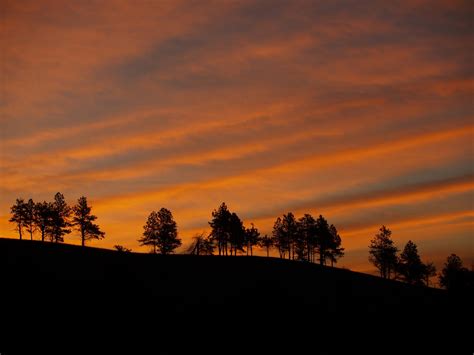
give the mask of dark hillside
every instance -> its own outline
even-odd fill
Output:
[[[355,272],[271,258],[174,255],[168,256],[117,252],[108,250],[36,242],[0,239],[0,262],[2,321],[1,354],[22,352],[27,347],[51,351],[86,349],[98,340],[98,346],[115,347],[134,347],[134,354],[145,348],[154,349],[148,353],[183,352],[193,350],[201,354],[214,350],[219,353],[259,351],[263,353],[286,350],[290,353],[344,353],[356,349],[378,353],[400,353],[405,338],[426,349],[445,345],[469,348],[469,340],[463,336],[461,321],[472,322],[472,309],[466,299],[454,298],[442,290],[415,287]],[[57,346],[61,339],[66,341],[66,348]],[[386,344],[381,349],[376,343]]]

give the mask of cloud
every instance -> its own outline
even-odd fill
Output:
[[[468,1],[407,1],[375,4],[371,1],[316,1],[160,2],[94,1],[66,4],[49,1],[5,2],[2,21],[2,96],[0,122],[0,234],[14,236],[8,220],[8,208],[17,196],[50,199],[58,189],[65,193],[70,203],[84,193],[93,202],[108,237],[98,244],[109,247],[119,242],[131,248],[149,211],[164,206],[172,208],[185,238],[205,227],[211,211],[224,200],[247,221],[253,220],[268,233],[276,216],[288,210],[326,213],[347,234],[349,249],[357,250],[367,245],[365,230],[387,221],[401,227],[402,238],[418,225],[432,232],[432,243],[449,237],[444,224],[469,210],[469,197],[472,193],[472,95],[473,87],[471,17],[473,8]],[[456,228],[465,238],[469,225],[462,222]],[[351,263],[365,265],[356,252]],[[465,245],[460,237],[456,246]]]

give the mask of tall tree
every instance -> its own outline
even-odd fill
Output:
[[[31,198],[30,198],[26,204],[25,205],[25,224],[26,230],[30,235],[30,240],[33,240],[33,235],[36,230],[35,217],[35,204]]]
[[[91,214],[91,207],[88,205],[86,197],[83,196],[78,199],[77,204],[73,208],[73,214],[72,225],[80,232],[81,236],[81,242],[82,246],[85,246],[85,242],[89,240],[96,239],[101,239],[105,237],[105,233],[101,231],[99,226],[93,222],[98,218],[96,216]]]
[[[227,207],[227,205],[223,202],[218,209],[212,212],[212,221],[208,222],[212,229],[211,234],[211,240],[217,242],[218,251],[219,255],[227,255],[228,251],[227,247],[229,240],[229,229],[231,214]]]
[[[19,234],[19,239],[22,240],[22,235],[23,229],[26,225],[26,205],[23,199],[22,198],[18,198],[15,203],[11,208],[11,212],[12,216],[9,220],[9,222],[15,223],[16,227],[15,229]]]
[[[398,272],[402,277],[404,281],[411,284],[415,284],[419,285],[423,284],[424,277],[425,267],[420,258],[416,244],[409,240],[405,246],[400,256],[398,264]]]
[[[320,215],[316,221],[316,228],[317,232],[316,241],[316,246],[319,253],[319,259],[320,265],[325,265],[326,261],[327,254],[331,247],[333,238],[333,235],[331,234],[330,227],[326,219],[321,215]]]
[[[329,228],[330,236],[331,234],[331,239],[329,245],[329,247],[326,254],[331,263],[331,267],[333,267],[336,262],[337,264],[338,259],[344,256],[344,248],[341,247],[342,240],[336,228],[332,223]]]
[[[269,257],[269,252],[272,247],[273,247],[273,238],[272,238],[267,235],[262,236],[264,237],[259,238],[258,246],[265,249],[267,257]]]
[[[241,220],[236,213],[232,213],[230,217],[228,228],[229,241],[231,249],[230,254],[234,253],[234,255],[237,255],[237,252],[244,252],[243,248],[245,243],[245,229]]]
[[[298,220],[298,231],[297,254],[299,259],[304,259],[305,257],[307,261],[312,262],[314,261],[314,252],[316,244],[317,229],[316,220],[310,214],[306,214]]]
[[[46,234],[50,234],[50,230],[52,225],[53,211],[53,206],[50,202],[42,201],[44,202],[39,202],[35,204],[35,215],[34,219],[35,221],[36,229],[40,231],[41,237],[42,242],[44,242]]]
[[[250,251],[250,255],[253,255],[253,246],[256,246],[259,242],[260,233],[253,223],[251,223],[251,228],[247,228],[245,231],[245,239],[247,255],[249,255],[249,251]]]
[[[168,254],[173,253],[175,249],[181,245],[181,241],[178,237],[176,222],[174,220],[171,211],[165,208],[161,208],[158,212],[151,212],[144,227],[143,237],[139,239],[140,245],[152,245],[154,254],[158,251],[162,254]]]
[[[288,252],[289,247],[284,233],[283,226],[283,222],[281,217],[278,217],[275,222],[273,228],[272,235],[273,245],[278,249],[280,258],[285,258],[286,254],[286,252]]]
[[[369,260],[380,272],[381,277],[390,279],[390,275],[397,263],[397,255],[398,249],[394,245],[393,241],[391,237],[392,232],[387,228],[383,225],[380,229],[379,233],[372,239],[369,248]]]
[[[283,215],[282,222],[282,227],[283,237],[288,248],[288,259],[295,259],[295,243],[298,233],[298,227],[297,222],[292,212],[288,212],[287,214]]]
[[[64,235],[71,233],[71,225],[70,221],[71,209],[68,205],[65,200],[64,195],[59,192],[55,196],[52,204],[52,208],[51,225],[49,231],[49,235],[51,242],[64,242]]]

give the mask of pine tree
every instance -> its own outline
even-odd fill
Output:
[[[417,248],[416,244],[409,240],[405,246],[400,256],[398,264],[398,272],[402,277],[405,282],[412,284],[416,284],[421,285],[423,282],[425,270],[425,266],[421,261]]]
[[[37,230],[35,222],[35,204],[31,198],[30,198],[26,204],[25,205],[25,224],[26,230],[30,235],[30,240],[33,240],[33,235],[36,230]]]
[[[23,228],[26,227],[26,205],[23,199],[19,198],[20,199],[16,199],[16,203],[11,207],[11,211],[12,217],[8,221],[16,224],[16,230],[19,234],[19,239],[22,240],[22,236]]]
[[[69,220],[71,213],[71,208],[67,204],[65,200],[64,195],[59,192],[55,195],[52,205],[51,216],[51,224],[49,229],[48,229],[51,242],[64,242],[64,235],[71,233],[71,224]]]
[[[49,234],[52,226],[53,210],[53,205],[45,201],[41,202],[35,203],[35,215],[34,219],[35,221],[36,229],[40,231],[41,235],[41,241],[44,242],[45,236]]]
[[[259,238],[258,246],[262,248],[265,248],[267,257],[269,257],[269,252],[270,250],[273,246],[273,238],[272,238],[267,235],[262,236],[264,237]]]
[[[245,240],[247,255],[249,255],[249,250],[251,257],[253,254],[253,246],[257,245],[259,241],[260,233],[253,223],[251,223],[251,228],[247,228],[245,231]]]
[[[397,263],[397,255],[398,249],[394,245],[393,241],[391,237],[392,232],[384,226],[382,226],[379,233],[372,239],[369,248],[369,260],[380,272],[381,277],[390,279],[390,274],[394,269]]]
[[[91,214],[91,207],[88,205],[86,197],[82,196],[78,200],[77,204],[73,208],[73,226],[80,232],[81,236],[81,242],[82,246],[85,246],[85,242],[89,240],[96,239],[101,239],[105,237],[105,233],[101,231],[99,226],[93,222],[98,218],[96,216]]]
[[[152,245],[154,254],[158,251],[162,254],[168,254],[173,253],[175,249],[181,245],[181,241],[178,237],[176,222],[174,220],[171,211],[165,208],[161,208],[158,212],[151,212],[144,227],[143,237],[139,239],[140,245]]]

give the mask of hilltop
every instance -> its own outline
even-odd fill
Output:
[[[13,353],[32,344],[21,339],[34,339],[35,348],[53,350],[59,339],[68,340],[70,350],[80,346],[88,347],[96,341],[105,346],[134,346],[137,353],[144,346],[163,352],[167,350],[208,352],[224,346],[224,353],[236,351],[291,349],[290,353],[312,349],[309,353],[346,353],[345,349],[362,349],[373,352],[372,343],[386,339],[391,345],[379,353],[399,351],[398,342],[406,336],[429,348],[434,342],[422,336],[421,329],[438,343],[451,344],[448,335],[460,321],[472,319],[472,308],[466,299],[454,298],[443,290],[413,286],[347,270],[273,258],[255,257],[232,257],[125,253],[95,248],[7,239],[0,239],[0,275],[2,282],[2,334],[7,347],[2,354]],[[467,345],[467,338],[463,339],[460,332],[457,346]]]

